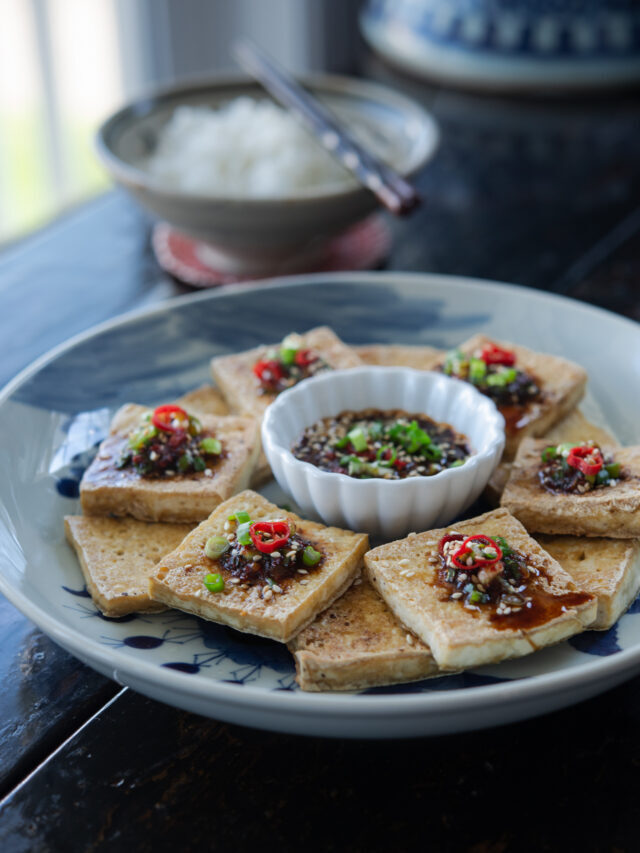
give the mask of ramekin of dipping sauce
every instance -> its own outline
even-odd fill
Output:
[[[504,446],[504,421],[492,401],[467,384],[438,373],[399,367],[366,366],[322,374],[283,392],[267,410],[262,427],[262,444],[277,481],[307,515],[319,516],[325,523],[365,532],[388,539],[448,524],[478,497],[499,462]]]

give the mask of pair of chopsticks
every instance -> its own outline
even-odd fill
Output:
[[[366,187],[374,193],[385,207],[396,215],[406,215],[420,203],[420,197],[412,186],[389,167],[363,149],[346,129],[342,127],[325,107],[256,46],[244,39],[234,45],[234,53],[240,65],[264,86],[275,99],[302,118],[305,124],[329,153],[354,175]]]

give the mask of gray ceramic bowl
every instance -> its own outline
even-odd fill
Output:
[[[254,272],[275,269],[292,257],[307,263],[320,248],[325,240],[365,217],[378,207],[378,201],[370,191],[360,186],[331,185],[289,197],[253,199],[189,194],[168,188],[137,164],[153,151],[159,132],[177,106],[185,104],[217,107],[239,96],[268,97],[258,84],[243,78],[234,77],[195,83],[167,90],[129,104],[109,118],[98,130],[96,142],[98,155],[115,180],[133,194],[146,209],[184,233],[212,245],[220,255],[219,261],[229,272]],[[416,103],[386,87],[355,79],[332,76],[317,76],[304,79],[303,83],[347,125],[375,138],[386,153],[385,157],[391,166],[404,176],[413,174],[433,155],[438,141],[437,127],[433,119]]]

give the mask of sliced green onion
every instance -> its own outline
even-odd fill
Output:
[[[249,520],[238,525],[236,532],[236,538],[238,543],[242,545],[247,545],[251,544],[251,537],[249,532],[252,522]]]
[[[469,596],[469,601],[474,604],[482,602],[483,598],[483,594],[478,590],[474,590]]]
[[[428,446],[422,448],[422,455],[431,460],[437,461],[441,459],[443,455],[441,448],[437,444],[432,444]],[[464,462],[464,460],[459,460],[462,465]],[[453,467],[457,467],[455,464]]]
[[[303,552],[302,557],[304,565],[309,566],[314,566],[318,564],[322,558],[322,553],[316,550],[311,546],[306,546]]]
[[[505,368],[496,373],[489,374],[486,379],[487,385],[492,386],[505,387],[515,380],[517,376],[517,371],[513,368]]]
[[[357,453],[367,449],[368,443],[367,437],[362,427],[357,426],[346,435]]]
[[[217,535],[209,537],[206,542],[204,550],[207,557],[211,559],[217,559],[228,550],[231,546],[228,540],[224,536]]]
[[[460,467],[465,464],[465,460],[463,459],[458,459],[453,462],[449,467],[452,468]]]
[[[397,458],[397,450],[391,445],[383,445],[377,452],[376,456],[376,460],[379,461],[381,466],[386,467],[392,467],[395,462]],[[384,459],[382,458],[388,450],[391,454],[389,459]]]
[[[504,538],[500,536],[495,536],[497,537],[493,537],[498,544],[502,552],[504,557],[511,555],[513,551],[508,544],[508,543]]]
[[[149,425],[135,432],[129,437],[128,444],[129,447],[134,450],[140,450],[153,438],[157,435],[157,430],[153,425]]]
[[[205,470],[207,466],[205,460],[200,456],[196,456],[193,460],[193,467],[196,472],[200,472]]]
[[[557,455],[566,457],[570,452],[575,445],[568,443],[562,443],[556,446],[556,451]]]
[[[229,521],[236,521],[240,524],[248,522],[251,520],[249,515],[245,510],[241,510],[230,516],[228,518]]]
[[[558,454],[558,450],[556,446],[548,446],[542,451],[541,458],[543,462],[548,462],[554,459]]]
[[[200,442],[200,450],[206,454],[217,455],[221,453],[222,447],[220,440],[210,437],[205,437]]]
[[[349,444],[350,440],[347,434],[345,436],[335,443],[334,447],[337,449],[344,449]]]
[[[473,383],[478,384],[485,378],[487,371],[487,365],[483,360],[475,358],[471,358],[469,364],[469,380]]]
[[[610,475],[606,468],[606,467],[597,472],[595,477],[595,481],[597,485],[602,485],[609,482],[610,478]]]
[[[294,363],[296,354],[298,350],[293,348],[285,347],[281,347],[279,354],[280,361],[286,365],[291,365]]]
[[[611,478],[616,479],[620,478],[621,470],[621,464],[618,462],[612,463],[605,466],[605,469]]]
[[[596,475],[585,475],[585,477],[586,481],[593,485],[596,481]]]
[[[185,453],[179,457],[177,465],[179,470],[184,473],[190,468],[193,460],[191,454]]]
[[[204,585],[209,591],[215,593],[222,592],[225,587],[225,583],[221,574],[207,574],[204,579]]]
[[[188,415],[189,423],[189,433],[192,435],[196,435],[201,432],[202,428],[201,423],[198,418],[192,415]]]

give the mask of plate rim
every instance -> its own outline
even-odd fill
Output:
[[[211,679],[196,679],[192,675],[160,667],[154,662],[136,659],[129,653],[112,648],[106,649],[77,629],[66,625],[37,604],[6,578],[0,565],[0,592],[24,615],[47,635],[81,660],[98,660],[116,681],[130,674],[138,681],[158,683],[160,675],[163,689],[226,705],[263,707],[267,710],[314,714],[331,704],[336,714],[343,718],[358,717],[374,711],[399,716],[412,716],[419,710],[429,717],[448,711],[463,713],[486,708],[498,702],[513,704],[559,692],[564,693],[589,684],[612,680],[626,672],[630,678],[640,665],[640,645],[574,667],[466,689],[446,689],[413,694],[367,695],[352,693],[270,690],[249,684],[237,685]],[[296,287],[323,282],[340,282],[365,286],[376,282],[393,285],[404,281],[468,289],[481,287],[500,292],[515,290],[532,301],[561,303],[594,316],[606,315],[638,334],[638,323],[617,313],[564,296],[516,284],[474,277],[424,272],[383,271],[377,272],[324,273],[279,277],[252,284],[229,285],[224,288],[178,296],[152,305],[141,306],[97,324],[57,345],[27,365],[0,390],[0,409],[21,385],[47,365],[86,340],[149,316],[166,313],[182,305],[262,290]]]

